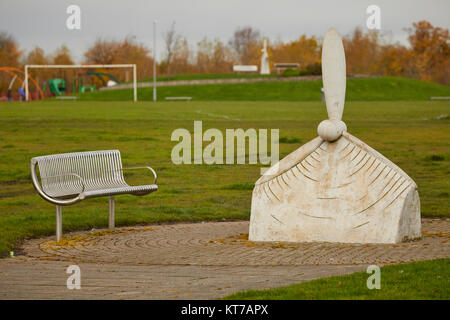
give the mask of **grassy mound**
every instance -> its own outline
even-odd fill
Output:
[[[255,73],[243,74],[230,73],[228,74],[184,74],[168,76],[161,76],[157,77],[157,81],[165,82],[166,81],[171,81],[192,80],[202,80],[225,79],[234,79],[269,78],[277,78],[282,77],[276,74],[263,75]],[[139,79],[138,82],[152,82],[154,78],[145,78],[143,79]]]
[[[183,96],[190,96],[195,100],[220,101],[321,101],[322,80],[312,81],[265,82],[230,84],[188,85],[158,87],[158,99],[163,101],[166,97]],[[414,79],[391,77],[380,77],[376,78],[351,78],[347,79],[346,101],[382,101],[405,100],[428,100],[432,96],[450,96],[450,87],[432,82],[427,82]],[[101,100],[106,101],[131,100],[133,95],[132,89],[100,91],[80,95],[81,100]],[[153,88],[138,88],[138,99],[144,101],[153,99]]]

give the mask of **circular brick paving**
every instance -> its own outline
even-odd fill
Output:
[[[27,241],[23,248],[26,256],[43,260],[74,261],[80,263],[94,263],[135,265],[182,265],[223,266],[289,266],[312,265],[349,265],[388,264],[450,257],[450,219],[422,219],[423,239],[417,241],[395,244],[351,244],[329,243],[257,243],[248,241],[248,221],[170,224],[145,227],[119,228],[113,231],[102,231],[80,232],[66,234],[62,244],[55,243],[52,237]]]

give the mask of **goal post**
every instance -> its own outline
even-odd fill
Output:
[[[29,100],[28,95],[29,90],[28,85],[28,75],[29,69],[58,69],[58,68],[62,69],[67,68],[71,69],[88,68],[92,69],[93,68],[133,68],[133,101],[136,102],[137,100],[137,73],[136,64],[105,64],[83,65],[77,64],[79,65],[25,65],[25,97],[27,102]]]

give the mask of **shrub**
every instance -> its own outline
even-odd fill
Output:
[[[322,74],[321,63],[311,63],[313,64],[309,64],[306,68],[307,74],[312,75],[320,75]]]
[[[284,77],[288,77],[299,76],[306,75],[308,74],[307,70],[301,70],[289,69],[291,68],[287,69],[282,73],[283,78]]]

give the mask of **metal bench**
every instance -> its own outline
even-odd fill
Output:
[[[35,157],[31,159],[31,176],[33,184],[40,196],[51,203],[56,205],[56,240],[60,240],[62,236],[62,207],[74,204],[85,199],[107,196],[109,197],[109,228],[113,229],[115,224],[114,219],[115,208],[114,195],[129,194],[141,196],[158,190],[156,172],[150,167],[139,167],[123,168],[119,150],[106,150],[104,151],[96,151],[69,153]],[[138,169],[147,169],[151,171],[154,177],[154,183],[149,185],[131,186],[126,183],[123,174],[123,170],[135,170]],[[39,169],[40,180],[38,177],[37,169]]]
[[[191,101],[192,99],[192,97],[165,97],[165,100],[170,101]]]
[[[56,96],[56,99],[59,100],[78,100],[78,97],[76,96]]]
[[[274,63],[274,67],[278,74],[280,74],[284,72],[285,70],[289,69],[298,70],[300,65],[298,64],[300,63]]]
[[[256,72],[258,71],[258,67],[255,65],[233,65],[233,71],[236,72]]]

